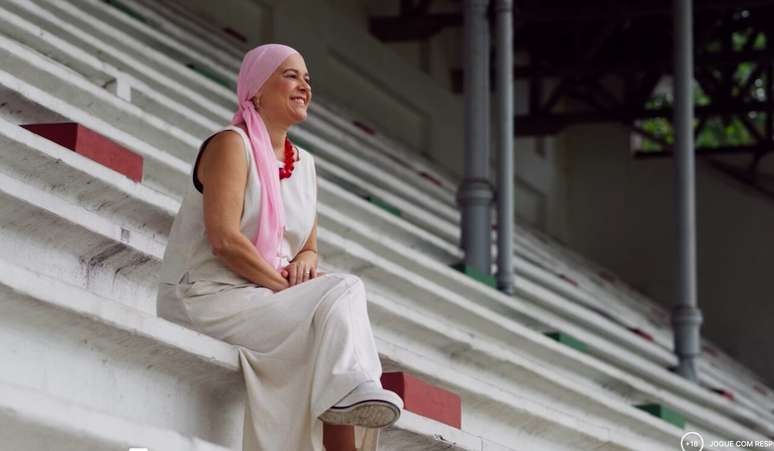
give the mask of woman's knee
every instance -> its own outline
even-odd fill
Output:
[[[337,279],[337,282],[331,286],[331,291],[336,291],[343,294],[337,299],[345,299],[350,302],[359,302],[366,303],[366,289],[363,281],[359,276],[352,274],[340,272],[341,273],[330,273],[331,276]]]
[[[365,286],[363,280],[358,276],[353,274],[341,272],[335,273],[329,273],[328,275],[337,279],[338,279],[338,284],[346,286],[347,288],[351,288],[361,290],[365,290]]]

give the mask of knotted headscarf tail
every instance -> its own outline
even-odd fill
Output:
[[[237,85],[237,94],[238,108],[231,121],[232,125],[246,124],[247,134],[250,141],[261,187],[258,232],[253,241],[259,254],[277,270],[279,270],[281,260],[278,252],[285,226],[285,213],[281,195],[279,174],[273,149],[268,131],[261,115],[257,112],[251,99],[283,61],[289,56],[298,52],[293,48],[279,44],[266,44],[255,48],[246,53],[241,64]]]

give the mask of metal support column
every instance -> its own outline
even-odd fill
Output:
[[[489,173],[490,164],[488,144],[490,137],[488,117],[489,75],[489,26],[487,16],[488,0],[464,0],[464,84],[465,144],[465,174],[457,193],[457,201],[462,210],[462,247],[465,252],[465,264],[486,275],[491,275],[491,228],[490,205],[493,197]]]
[[[496,54],[497,124],[498,171],[497,186],[497,287],[506,294],[513,294],[513,262],[514,183],[513,148],[514,137],[513,50],[513,0],[495,0],[494,6],[496,21]]]
[[[674,102],[675,164],[675,175],[677,200],[676,204],[678,247],[678,298],[672,313],[675,352],[679,360],[677,373],[690,380],[697,382],[696,360],[701,351],[700,334],[702,315],[697,306],[696,224],[695,209],[694,129],[693,73],[692,0],[673,0]]]

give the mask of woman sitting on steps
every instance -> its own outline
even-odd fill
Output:
[[[292,48],[278,44],[266,44],[249,51],[242,60],[237,87],[238,109],[230,125],[209,136],[201,145],[192,173],[192,179],[170,232],[162,266],[157,307],[159,316],[237,346],[247,392],[243,439],[243,451],[323,451],[355,451],[354,425],[366,428],[362,449],[377,450],[378,430],[396,423],[403,408],[402,399],[380,385],[382,369],[367,313],[366,292],[361,278],[348,273],[317,273],[317,185],[313,155],[291,143],[286,135],[290,126],[305,120],[312,94],[308,72],[302,56]]]

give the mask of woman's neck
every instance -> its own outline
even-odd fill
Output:
[[[269,131],[274,152],[278,160],[284,160],[284,145],[287,134],[287,130],[280,130],[275,132],[273,131]]]
[[[273,126],[265,121],[267,128],[275,155],[278,160],[284,161],[284,145],[287,135],[287,128]]]
[[[264,123],[267,129],[275,156],[279,161],[284,161],[284,145],[287,134],[287,128],[277,127],[273,126],[264,118]],[[247,127],[245,123],[238,125],[246,131]]]

